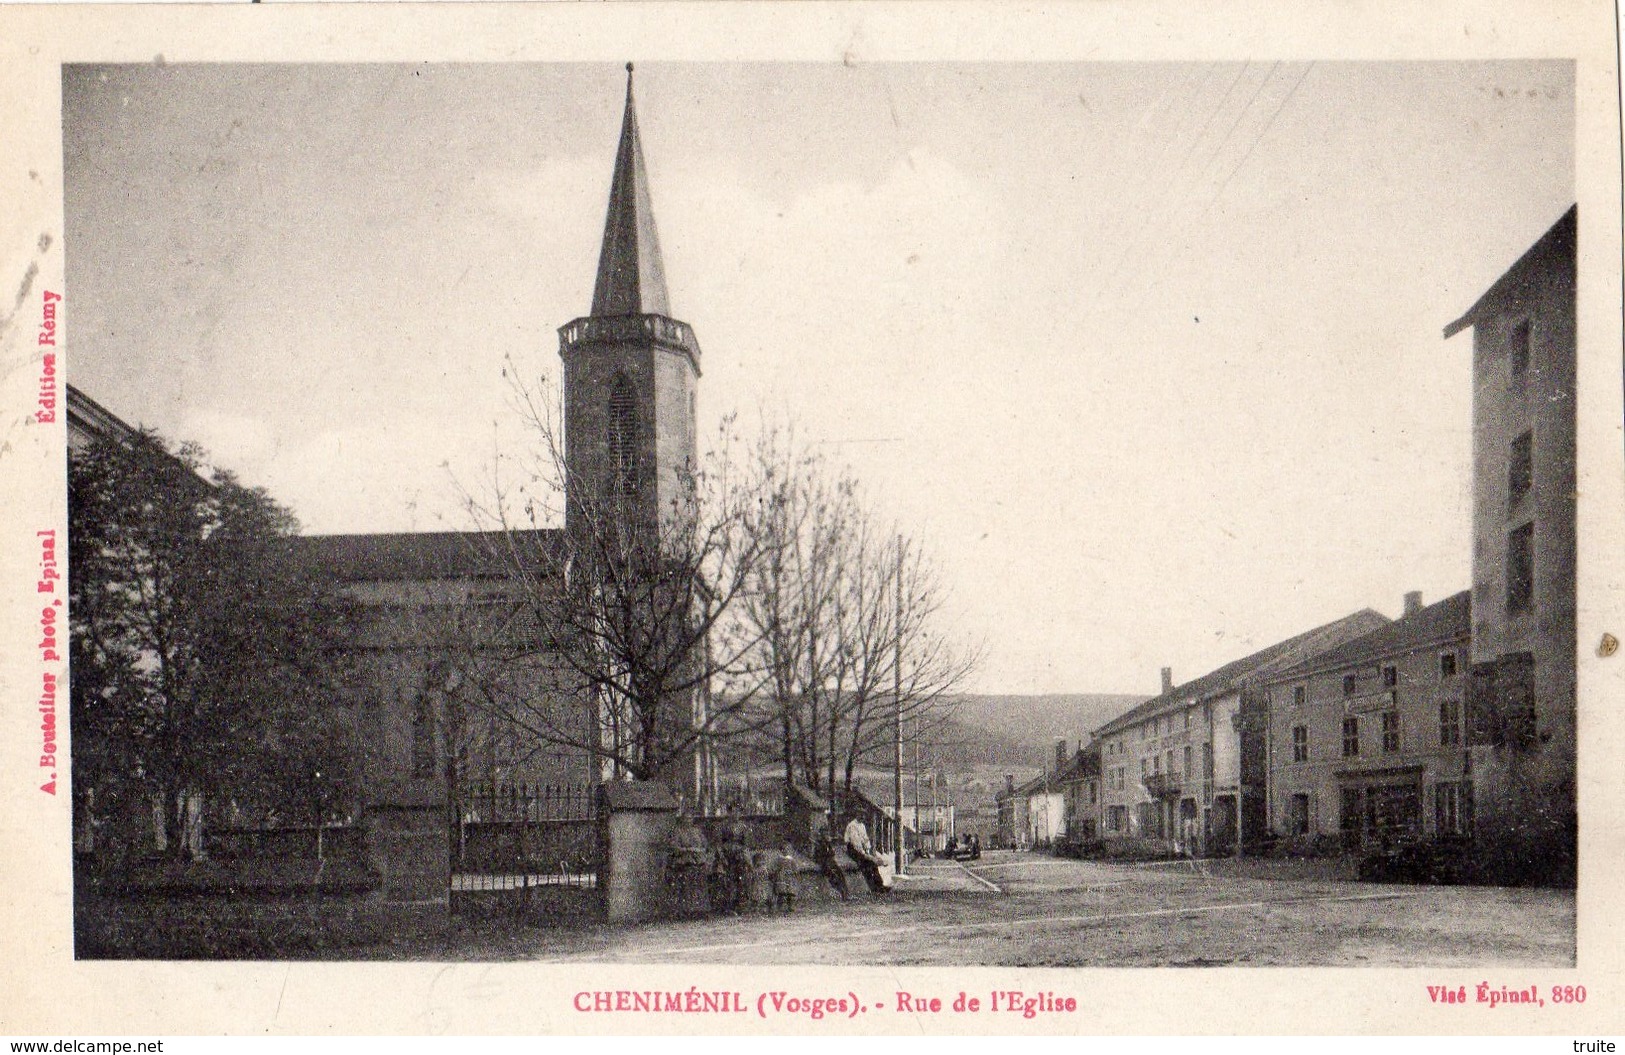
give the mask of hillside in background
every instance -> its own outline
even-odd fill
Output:
[[[995,795],[1009,783],[1019,785],[1053,766],[1055,741],[1065,738],[1071,753],[1097,729],[1149,697],[1119,694],[987,695],[954,696],[951,718],[945,720],[917,753],[912,743],[905,745],[903,761],[904,802],[953,803],[958,833],[978,832],[985,841],[994,837],[997,819]],[[895,791],[888,759],[878,752],[855,771],[855,783],[880,805],[891,804]],[[773,763],[752,767],[755,778],[775,780],[781,770]]]
[[[1118,694],[993,695],[969,694],[953,698],[953,720],[942,739],[952,741],[963,735],[962,745],[942,747],[939,758],[976,764],[1019,764],[1042,766],[1052,759],[1055,740],[1068,739],[1070,751],[1095,730],[1149,697]]]
[[[957,716],[946,721],[936,730],[931,743],[923,748],[923,758],[947,769],[966,770],[978,766],[1013,766],[1017,767],[1040,766],[1045,755],[1042,743],[1032,743],[965,721]]]
[[[916,772],[924,783],[921,792],[923,801],[952,801],[966,812],[967,830],[978,830],[972,818],[979,809],[992,810],[993,797],[1009,777],[1018,784],[1053,766],[1055,741],[1066,738],[1069,753],[1087,740],[1091,732],[1148,698],[1121,694],[1060,694],[1052,695],[965,695],[952,698],[952,717],[944,720],[917,753],[912,741],[904,745],[905,799],[913,802]],[[859,767],[856,781],[879,802],[890,803],[892,794],[888,752],[878,752]],[[782,771],[777,763],[759,761],[751,765],[753,778],[776,780]],[[725,762],[724,773],[739,772]],[[934,773],[937,789],[928,792]]]

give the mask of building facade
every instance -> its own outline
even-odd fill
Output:
[[[366,732],[364,762],[368,786],[403,780],[442,782],[451,801],[468,800],[476,787],[579,785],[594,782],[598,771],[589,754],[542,742],[525,730],[574,720],[576,738],[586,744],[593,736],[590,713],[575,693],[572,682],[516,616],[511,550],[529,545],[539,551],[534,564],[539,578],[548,574],[560,541],[556,533],[427,533],[302,536],[296,554],[307,574],[320,575],[340,588],[351,605],[345,655],[337,661],[339,700]]]
[[[1474,515],[1469,746],[1472,758],[1478,839],[1487,866],[1508,878],[1573,882],[1576,840],[1576,409],[1576,208],[1571,208],[1460,318],[1445,328],[1446,339],[1468,328],[1473,330],[1473,469]]]
[[[1100,836],[1101,753],[1099,742],[1092,742],[1076,751],[1057,779],[1063,790],[1067,833],[1066,842],[1078,847],[1095,842]]]
[[[1068,837],[1067,816],[1067,805],[1064,786],[1059,782],[1057,772],[1047,772],[1035,778],[1020,790],[1026,806],[1025,824],[1017,834],[1018,848],[1049,848]]]
[[[1049,769],[1017,786],[1012,777],[1007,777],[1005,789],[996,796],[998,816],[995,838],[997,846],[1022,850],[1050,846],[1066,837],[1068,806],[1065,788],[1058,779],[1059,769]]]
[[[1244,700],[1250,700],[1264,678],[1385,625],[1388,619],[1367,608],[1233,662],[1183,685],[1173,686],[1171,672],[1164,667],[1162,693],[1095,731],[1101,754],[1101,800],[1098,830],[1110,853],[1238,853],[1245,842],[1263,835],[1264,784],[1244,779]]]
[[[1429,607],[1422,607],[1419,594],[1407,595],[1404,615],[1397,621],[1272,677],[1264,687],[1268,717],[1268,826],[1299,849],[1363,851],[1424,837],[1471,834],[1473,813],[1472,764],[1464,736],[1470,629],[1470,592],[1464,591]]]

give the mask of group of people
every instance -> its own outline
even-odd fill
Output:
[[[958,835],[950,836],[943,851],[943,856],[955,860],[978,860],[981,855],[981,850],[979,836],[974,833],[970,833],[962,841]]]
[[[709,847],[705,834],[686,813],[680,817],[668,851],[668,883],[682,896],[696,883],[703,882],[706,906],[714,912],[735,913],[754,905],[786,912],[793,911],[795,895],[795,860],[792,848],[787,844],[774,851],[753,852],[750,848],[750,827],[740,816],[731,815],[722,827],[715,851]]]
[[[750,827],[741,815],[731,814],[719,828],[714,849],[694,819],[686,814],[680,816],[667,853],[668,883],[679,897],[690,904],[690,911],[704,911],[691,903],[700,896],[699,883],[704,887],[704,907],[715,912],[736,913],[753,905],[788,912],[794,909],[796,858],[789,843],[775,850],[754,852],[750,848]],[[892,889],[892,866],[886,855],[876,849],[861,813],[850,813],[840,839],[846,858],[856,866],[870,892],[880,894]],[[829,826],[821,824],[814,838],[814,855],[821,874],[836,895],[845,900],[850,896],[845,869],[838,857]]]

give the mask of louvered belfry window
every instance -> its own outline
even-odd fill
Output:
[[[616,377],[611,389],[608,408],[608,454],[612,492],[617,496],[630,497],[637,493],[636,401],[633,388],[625,375]]]

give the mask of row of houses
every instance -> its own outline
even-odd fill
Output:
[[[1092,741],[1069,754],[1062,740],[1050,770],[1019,787],[1007,787],[1010,846],[1100,843],[1124,851],[1207,855],[1242,851],[1270,837],[1340,834],[1353,846],[1394,835],[1431,833],[1413,799],[1401,818],[1380,810],[1381,821],[1345,833],[1342,788],[1371,788],[1370,801],[1385,802],[1383,788],[1419,775],[1424,785],[1460,781],[1467,655],[1469,596],[1466,591],[1425,608],[1418,593],[1407,595],[1405,613],[1395,621],[1367,608],[1244,657],[1179,686],[1165,667],[1161,693],[1094,731]]]
[[[1096,845],[1109,853],[1243,854],[1282,841],[1308,852],[1363,852],[1412,840],[1455,837],[1468,841],[1496,875],[1571,880],[1576,842],[1575,410],[1575,210],[1571,208],[1463,317],[1446,328],[1445,337],[1474,329],[1474,531],[1471,588],[1427,606],[1419,593],[1407,594],[1397,620],[1365,608],[1177,685],[1165,667],[1159,694],[1093,731],[1090,741],[1069,753],[1063,740],[1045,774],[1000,793],[998,842],[1015,847]]]

